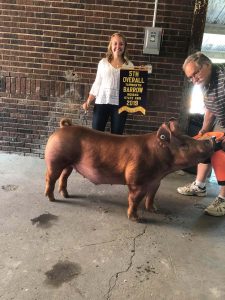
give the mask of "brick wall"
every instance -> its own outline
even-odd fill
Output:
[[[0,150],[10,152],[18,152],[28,155],[36,155],[42,157],[47,137],[58,125],[59,119],[64,116],[71,117],[75,123],[80,121],[80,105],[87,95],[91,84],[94,80],[98,61],[104,56],[110,35],[118,30],[128,38],[130,59],[137,65],[153,64],[153,73],[149,76],[147,112],[145,116],[138,113],[129,116],[126,126],[126,133],[141,133],[155,130],[163,122],[173,116],[179,118],[182,110],[182,97],[184,77],[181,68],[183,62],[188,53],[194,9],[194,1],[186,0],[159,0],[155,26],[164,28],[163,42],[159,55],[153,55],[143,54],[144,27],[152,25],[155,1],[107,0],[90,0],[86,1],[62,0],[55,1],[31,0],[1,0],[0,5],[0,109],[1,116],[0,133],[1,137]],[[88,114],[88,126],[90,126],[91,113]]]

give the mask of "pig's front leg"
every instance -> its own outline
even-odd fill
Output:
[[[145,193],[139,185],[139,187],[134,185],[128,185],[129,190],[128,199],[128,207],[127,214],[129,219],[136,222],[140,221],[139,217],[138,216],[137,211],[139,204],[145,195]]]
[[[149,195],[146,195],[145,200],[145,207],[147,211],[152,212],[156,212],[157,210],[157,208],[154,202],[154,195],[153,197]]]
[[[154,201],[155,195],[160,185],[160,182],[153,185],[152,183],[151,185],[148,189],[148,191],[145,198],[145,204],[146,210],[148,210],[150,212],[156,212],[157,210],[157,208],[155,204],[154,205]]]

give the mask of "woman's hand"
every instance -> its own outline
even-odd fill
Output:
[[[86,111],[89,109],[90,103],[88,100],[87,101],[83,103],[82,108]]]
[[[94,101],[95,100],[95,96],[91,94],[90,93],[86,101],[86,102],[83,103],[82,107],[86,112],[88,110],[93,100]]]

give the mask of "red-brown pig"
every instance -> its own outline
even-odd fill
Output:
[[[137,212],[138,206],[142,199],[145,198],[145,205],[147,210],[152,210],[153,206],[154,197],[159,187],[161,179],[174,171],[192,166],[210,157],[214,150],[214,142],[211,140],[196,140],[180,133],[176,119],[171,119],[168,124],[164,123],[160,126],[157,132],[139,135],[128,135],[122,136],[105,133],[81,126],[73,125],[69,119],[62,119],[60,123],[61,128],[51,135],[47,143],[45,151],[45,158],[47,167],[46,178],[46,187],[45,194],[50,201],[54,201],[54,190],[57,179],[59,179],[59,192],[65,197],[69,197],[67,190],[67,180],[73,169],[75,170],[95,184],[123,184],[128,186],[128,208],[127,212],[128,218],[133,220],[138,221],[138,216]]]

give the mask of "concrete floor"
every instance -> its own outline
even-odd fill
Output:
[[[45,173],[45,163],[42,159],[11,154],[0,153],[0,285],[0,299],[35,300],[57,299],[94,300],[108,299],[112,300],[187,299],[225,299],[225,217],[216,218],[204,215],[204,208],[212,201],[218,190],[216,183],[210,183],[208,187],[208,197],[202,198],[181,196],[176,191],[176,187],[192,181],[194,176],[190,174],[181,175],[174,173],[163,180],[156,197],[156,202],[159,209],[157,214],[150,214],[141,207],[140,213],[145,220],[145,223],[133,223],[126,218],[127,200],[127,188],[123,186],[94,185],[74,172],[69,181],[69,191],[73,197],[64,200],[56,192],[57,202],[51,203],[44,197]]]

